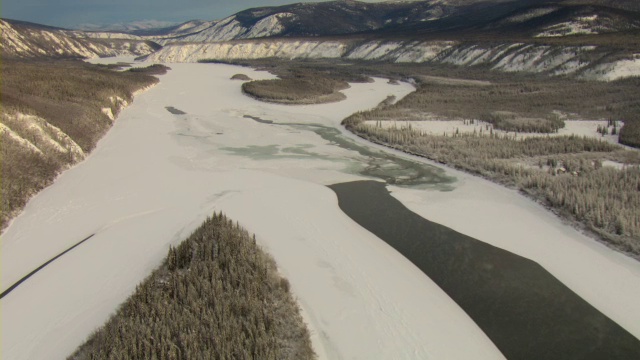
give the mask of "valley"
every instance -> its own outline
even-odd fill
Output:
[[[158,86],[137,98],[133,105],[123,111],[115,125],[88,159],[63,174],[55,184],[36,196],[2,236],[2,284],[10,284],[54,254],[92,233],[92,239],[53,263],[3,298],[3,325],[15,330],[3,335],[3,357],[30,358],[42,354],[66,356],[127,297],[137,283],[158,265],[171,243],[175,245],[211,213],[220,209],[255,233],[259,244],[274,256],[281,273],[288,278],[311,330],[313,345],[320,358],[359,357],[409,357],[427,353],[445,357],[502,358],[501,354],[464,312],[425,275],[338,210],[335,196],[325,185],[354,180],[377,178],[400,184],[414,173],[395,168],[402,158],[421,165],[430,180],[413,185],[391,186],[392,194],[423,217],[432,218],[454,211],[457,215],[437,220],[486,242],[500,244],[541,264],[563,283],[637,337],[636,308],[639,263],[594,242],[514,192],[461,173],[440,169],[424,161],[400,153],[369,162],[367,152],[350,150],[309,130],[318,124],[339,129],[340,120],[358,109],[372,108],[391,94],[401,99],[414,90],[409,84],[392,85],[379,78],[372,83],[353,83],[344,92],[348,99],[334,104],[294,106],[260,103],[241,94],[241,83],[230,78],[241,71],[254,79],[272,78],[266,73],[226,65],[204,64],[173,64]],[[381,151],[341,130],[335,135],[339,142],[358,143],[372,153]],[[503,223],[504,217],[520,219],[506,228]],[[33,247],[43,238],[48,238],[47,246]],[[167,112],[168,106],[181,110],[182,114]],[[274,122],[261,123],[245,115]],[[76,330],[60,333],[59,327]],[[39,299],[47,299],[45,307]]]
[[[640,217],[640,86],[640,8],[633,0],[553,0],[543,3],[533,0],[370,2],[343,0],[250,8],[217,20],[193,20],[162,28],[117,25],[122,30],[74,30],[0,18],[2,69],[2,175],[0,263],[1,358],[13,359],[163,358],[402,359],[628,359],[640,356]]]

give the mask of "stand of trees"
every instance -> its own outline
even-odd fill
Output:
[[[222,214],[215,214],[176,248],[171,248],[162,266],[146,279],[108,322],[91,336],[69,359],[211,359],[302,360],[315,358],[308,331],[300,314],[299,309],[290,292],[289,282],[278,274],[274,260],[256,245],[255,238]]]
[[[242,84],[242,89],[244,93],[252,97],[263,101],[287,104],[312,104],[334,102],[343,100],[347,97],[339,91],[349,87],[348,83],[328,78],[318,76],[306,75],[301,77],[267,80],[259,80],[247,82]]]

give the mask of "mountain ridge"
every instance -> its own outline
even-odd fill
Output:
[[[463,66],[482,66],[501,71],[520,71],[605,80],[640,75],[640,13],[630,0],[611,3],[599,0],[484,0],[438,0],[368,3],[350,0],[294,4],[246,9],[220,20],[195,20],[141,34],[110,32],[91,32],[43,27],[26,23],[15,23],[8,36],[2,36],[2,53],[17,56],[67,56],[88,57],[121,55],[125,54],[146,56],[147,61],[187,61],[252,59],[265,57],[294,58],[326,58],[391,62],[445,63]],[[49,49],[42,45],[42,38],[51,38]],[[30,43],[25,33],[34,38]]]

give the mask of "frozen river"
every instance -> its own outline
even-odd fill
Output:
[[[234,73],[244,73],[255,79],[272,77],[267,73],[223,65],[203,64],[171,64],[172,70],[162,77],[159,85],[136,98],[134,104],[122,112],[114,126],[87,160],[60,176],[54,184],[35,197],[1,237],[1,291],[48,260],[88,236],[92,238],[44,268],[0,300],[2,315],[2,359],[64,358],[113,312],[135,287],[166,255],[170,244],[176,245],[215,210],[221,210],[255,234],[259,242],[277,261],[282,273],[289,279],[311,329],[315,348],[322,359],[499,359],[503,356],[474,322],[434,282],[391,247],[341,212],[334,192],[325,185],[358,180],[383,180],[405,186],[391,186],[392,195],[417,214],[478,239],[538,262],[562,282],[636,337],[640,337],[640,264],[606,248],[565,225],[536,204],[494,184],[373,146],[342,132],[338,123],[351,113],[373,107],[390,95],[400,98],[414,90],[409,84],[390,85],[383,81],[355,85],[344,91],[348,99],[335,104],[288,106],[261,103],[240,94],[241,82],[229,80]]]

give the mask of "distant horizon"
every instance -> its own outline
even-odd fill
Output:
[[[7,19],[69,29],[102,29],[118,25],[126,25],[140,23],[156,23],[165,25],[157,27],[164,27],[179,24],[193,20],[204,20],[208,21],[222,19],[243,10],[256,7],[279,6],[303,2],[324,2],[332,0],[269,0],[265,1],[245,0],[237,0],[233,2],[198,0],[187,0],[180,2],[165,0],[152,1],[148,0],[115,0],[108,4],[103,1],[95,0],[59,0],[55,2],[48,0],[12,0],[4,2],[0,14],[3,19]],[[365,2],[381,2],[381,0],[358,0]]]

